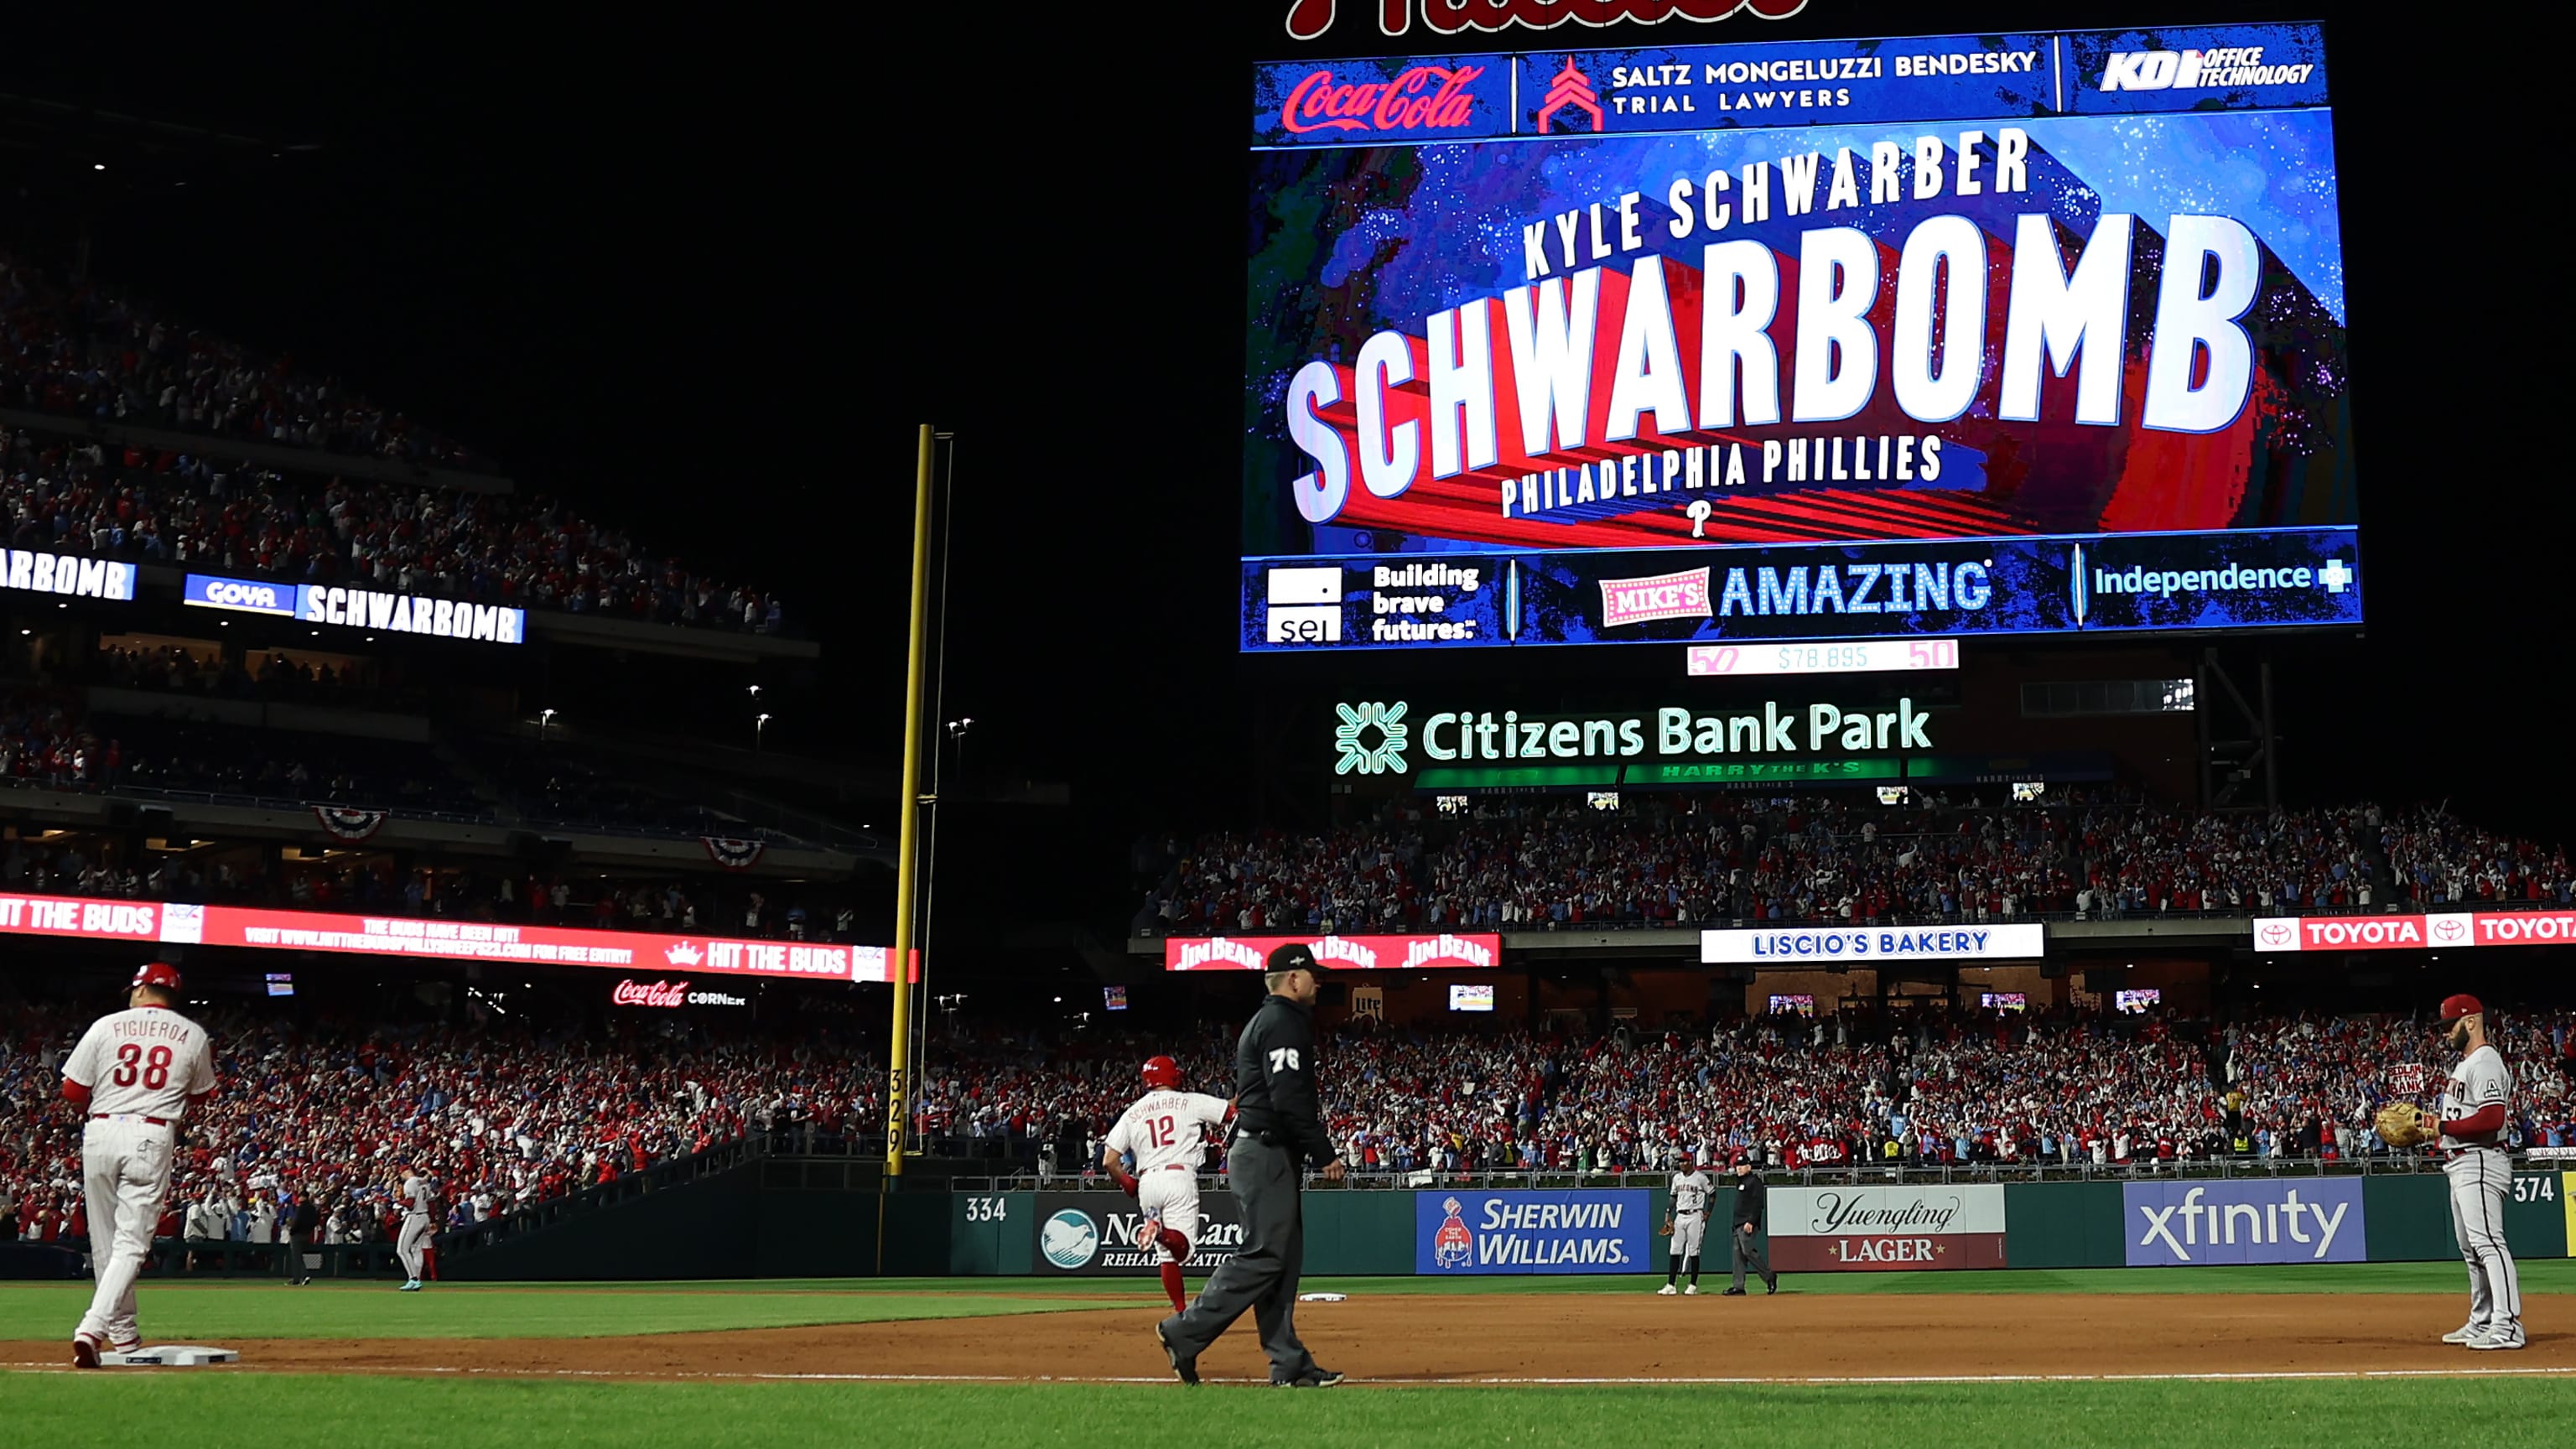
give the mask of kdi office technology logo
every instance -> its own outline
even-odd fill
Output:
[[[1807,0],[1379,0],[1375,8],[1381,33],[1390,37],[1407,34],[1417,13],[1428,29],[1445,36],[1471,30],[1493,33],[1516,25],[1545,31],[1571,20],[1594,28],[1626,20],[1648,26],[1670,18],[1711,24],[1744,12],[1775,21],[1800,13]],[[1284,25],[1291,38],[1302,41],[1317,39],[1333,28],[1339,8],[1337,0],[1293,0]]]

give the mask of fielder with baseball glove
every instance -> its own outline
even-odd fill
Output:
[[[2419,1146],[2434,1139],[2439,1133],[2417,1104],[2400,1100],[2383,1106],[2375,1116],[2376,1133],[2392,1149],[2403,1150]]]

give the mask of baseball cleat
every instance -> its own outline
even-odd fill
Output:
[[[399,1287],[397,1291],[410,1292],[422,1291],[423,1285],[418,1279],[407,1281]]]
[[[2486,1331],[2488,1325],[2472,1322],[2441,1336],[2441,1342],[2448,1344],[2461,1345],[2482,1334]]]
[[[101,1367],[99,1344],[96,1339],[86,1334],[78,1334],[72,1341],[73,1359],[77,1368],[96,1369]]]
[[[1676,1286],[1668,1282],[1656,1290],[1657,1296],[1675,1296],[1679,1291]]]
[[[1721,1296],[1746,1296],[1746,1290],[1740,1287],[1729,1287],[1721,1292]]]
[[[1682,1291],[1685,1296],[1696,1296],[1702,1292],[1698,1284],[1694,1283],[1684,1287]]]
[[[1273,1378],[1271,1386],[1298,1388],[1329,1388],[1343,1382],[1345,1377],[1342,1373],[1325,1369],[1318,1365],[1310,1365],[1306,1370],[1291,1378]]]
[[[2483,1351],[2518,1350],[2525,1348],[2527,1340],[2523,1331],[2518,1325],[2498,1324],[2490,1326],[2488,1330],[2467,1340],[2466,1345],[2470,1349]]]
[[[1163,1323],[1158,1323],[1154,1329],[1155,1337],[1164,1350],[1172,1368],[1180,1382],[1185,1385],[1196,1385],[1200,1382],[1196,1367],[1196,1356],[1182,1354],[1169,1338]]]

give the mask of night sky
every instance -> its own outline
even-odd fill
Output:
[[[925,420],[960,433],[949,713],[978,716],[971,768],[1073,782],[1076,808],[1053,828],[1014,835],[1027,876],[1102,879],[1025,853],[1115,853],[1138,827],[1240,822],[1257,807],[1243,770],[1260,702],[1393,675],[1405,662],[1240,661],[1231,653],[1239,465],[1243,84],[1253,58],[1386,50],[1363,2],[1318,46],[1287,42],[1283,0],[1233,4],[922,5],[939,20],[745,30],[712,18],[582,33],[408,29],[359,15],[293,27],[118,25],[116,33],[14,45],[9,93],[318,150],[195,142],[160,155],[137,128],[18,117],[0,162],[19,185],[3,236],[61,273],[81,214],[90,218],[93,270],[221,333],[328,368],[502,459],[524,488],[558,491],[703,565],[777,583],[829,648],[830,699],[786,739],[891,761],[898,716],[914,426]],[[2536,332],[2561,327],[2561,276],[2526,159],[2557,133],[2505,71],[2424,59],[2513,52],[2502,30],[2447,36],[2415,10],[2405,26],[2331,24],[2370,637],[2274,641],[2291,800],[2453,798],[2476,818],[2557,840],[2571,794],[2563,701],[2569,580],[2562,370]],[[2043,29],[2075,23],[2063,6],[1811,3],[1800,18],[1585,33],[1578,45]],[[2260,8],[2167,4],[2092,8],[2087,27],[2285,18]],[[1638,678],[1670,672],[1661,650],[1655,659],[1557,665]],[[108,135],[105,174],[63,138]]]

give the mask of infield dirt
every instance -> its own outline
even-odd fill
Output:
[[[2483,1368],[2576,1370],[2576,1332],[2550,1332],[2546,1310],[2525,1351],[2482,1354],[2438,1342],[2461,1318],[2462,1302],[2438,1295],[1819,1295],[1656,1297],[1649,1283],[1633,1295],[1355,1295],[1341,1303],[1299,1305],[1299,1330],[1319,1360],[1360,1380],[1399,1382],[1559,1379],[1761,1380],[2383,1372]],[[1168,1309],[1141,1294],[1133,1305],[1038,1315],[592,1338],[252,1340],[238,1342],[240,1365],[221,1370],[681,1378],[790,1375],[1075,1380],[1167,1377],[1169,1369],[1148,1330]],[[1209,1379],[1266,1379],[1249,1315],[1200,1364]],[[66,1344],[0,1343],[0,1364],[67,1362]]]

